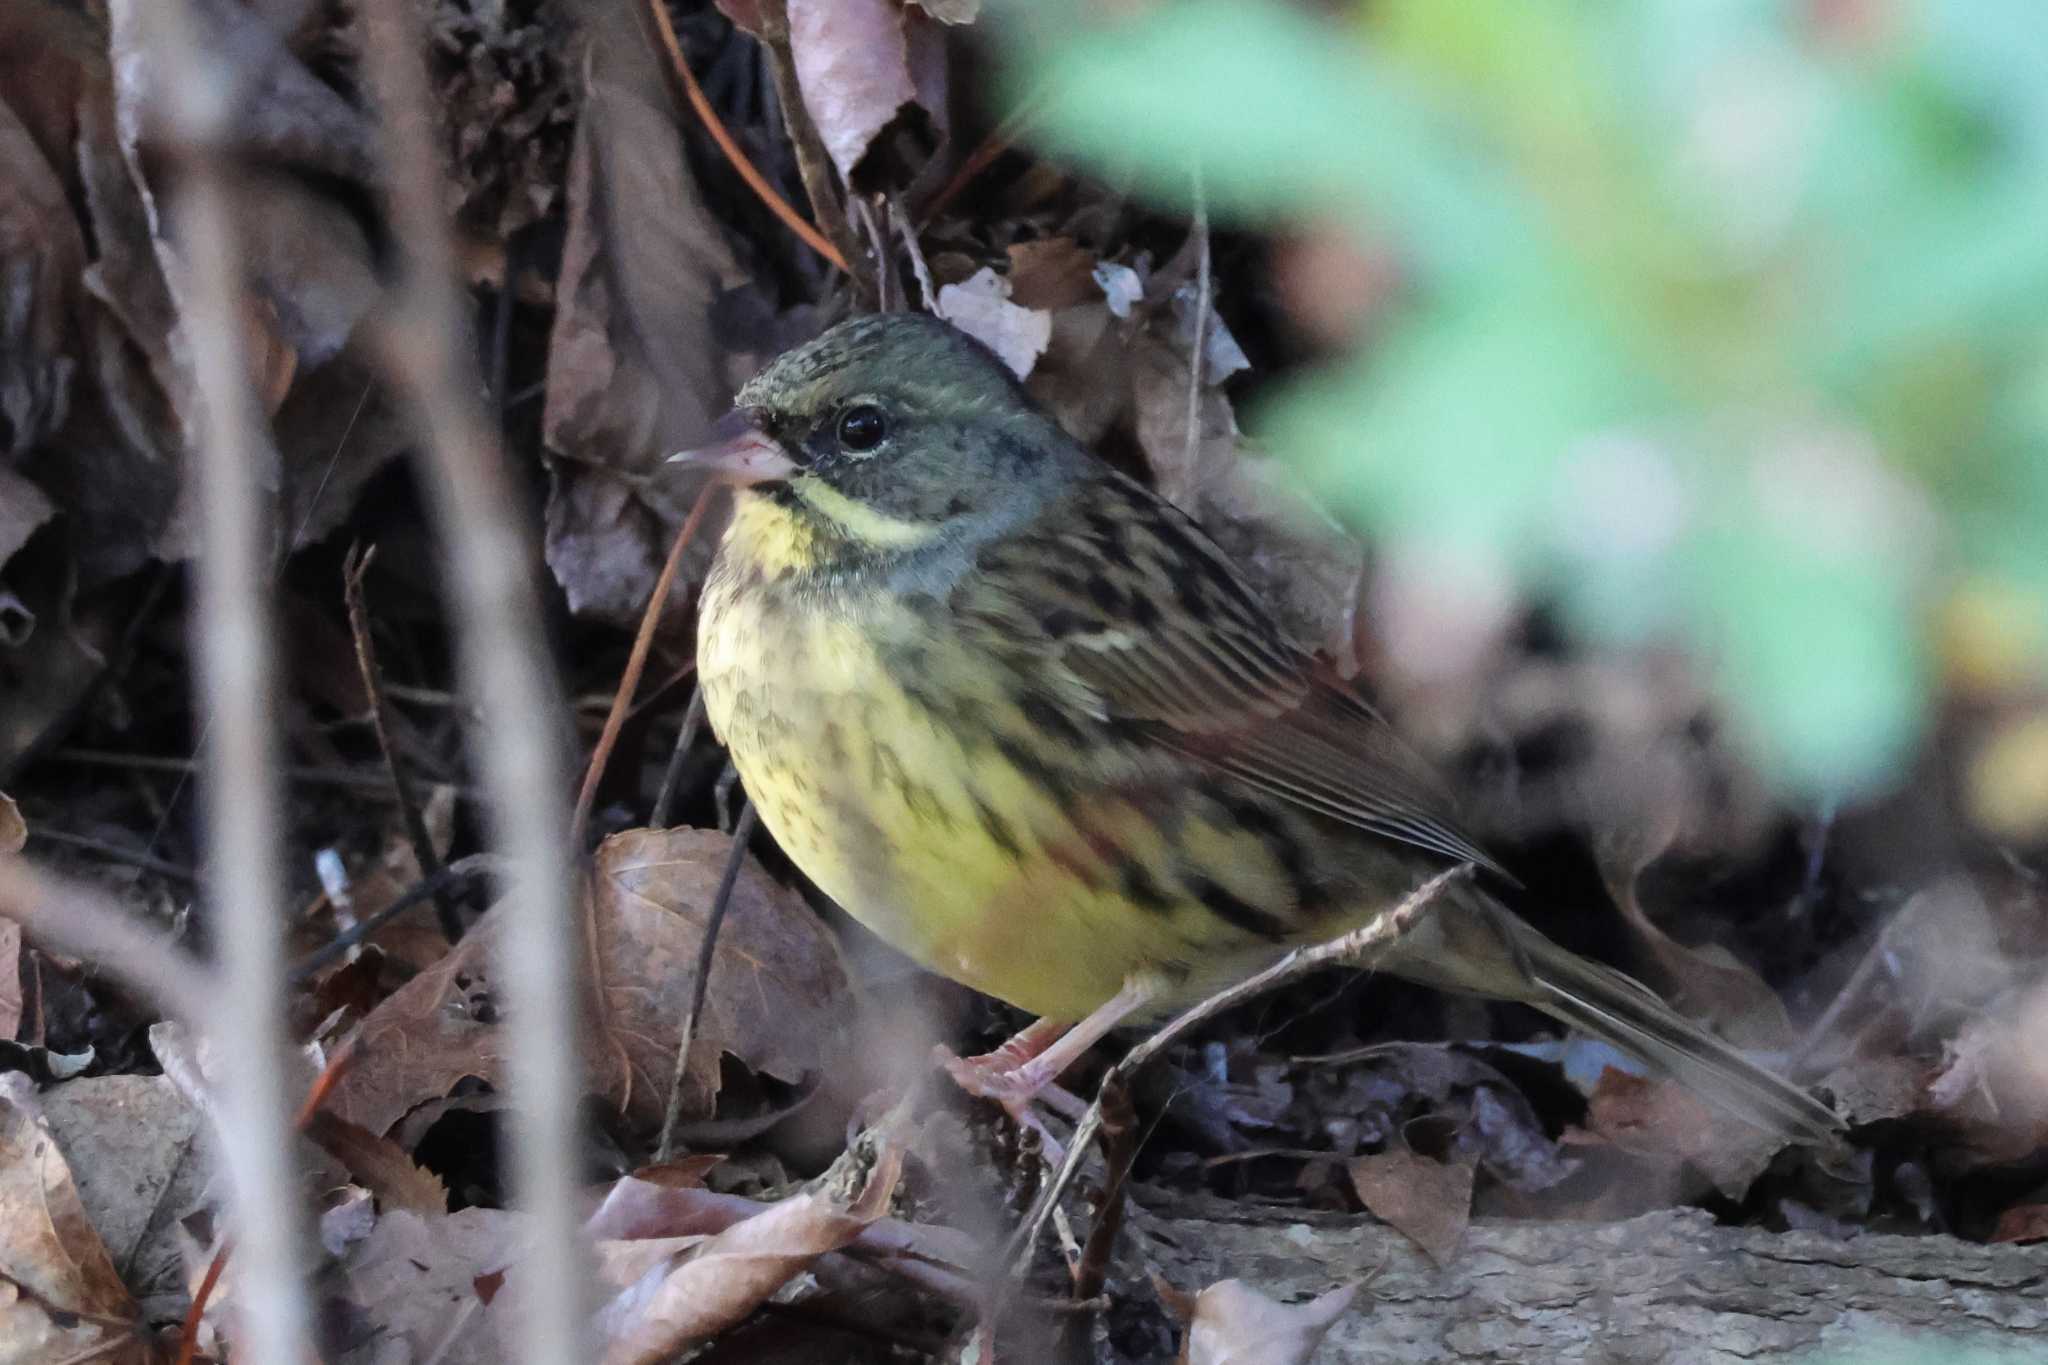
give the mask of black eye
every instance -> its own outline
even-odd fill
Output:
[[[838,439],[842,447],[850,451],[863,452],[872,450],[881,444],[887,434],[887,420],[882,410],[873,405],[863,404],[850,407],[840,415],[837,426]]]

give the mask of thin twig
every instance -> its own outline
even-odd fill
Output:
[[[785,0],[762,0],[762,36],[772,80],[803,185],[816,222],[839,249],[857,293],[869,307],[875,302],[875,285],[853,233],[835,182],[831,159],[805,101],[797,78]]]
[[[391,743],[387,711],[363,583],[377,550],[355,546],[346,554],[343,570],[345,603],[359,674],[367,696],[371,724],[408,839],[423,878],[432,882],[444,867],[428,830],[414,789]],[[451,944],[460,938],[464,928],[454,900],[437,892],[433,895],[437,918],[444,937]]]
[[[639,683],[660,618],[666,606],[683,557],[719,485],[707,481],[681,525],[650,596],[603,729],[593,749],[571,820],[571,846],[580,847],[599,785]]]
[[[684,88],[685,97],[729,163],[766,206],[802,240],[843,273],[852,274],[847,261],[838,248],[789,205],[745,155],[717,115],[697,81],[682,52],[663,0],[646,0],[671,65]]]
[[[199,768],[198,760],[172,755],[133,754],[83,748],[63,748],[49,752],[46,761],[88,766],[187,775]],[[279,775],[289,782],[310,785],[332,786],[389,796],[390,786],[387,774],[366,771],[358,772],[342,769],[289,766],[279,770]],[[471,799],[480,795],[479,789],[465,784],[449,784],[460,798]]]
[[[649,819],[650,828],[664,829],[669,827],[675,798],[687,758],[704,720],[705,706],[702,684],[694,688]]]
[[[1102,1294],[1116,1238],[1123,1221],[1127,1180],[1137,1150],[1137,1116],[1127,1087],[1106,1085],[1101,1092],[1103,1157],[1107,1173],[1100,1208],[1073,1275],[1072,1298],[1081,1301],[1093,1300]]]
[[[729,855],[708,914],[695,966],[688,1008],[680,1030],[675,1067],[656,1150],[656,1163],[671,1159],[676,1129],[681,1119],[684,1086],[688,1068],[690,1051],[708,992],[708,981],[714,961],[717,938],[730,902],[756,820],[755,806],[748,800],[735,823]]]
[[[341,958],[352,948],[364,942],[397,917],[425,901],[480,877],[501,872],[503,863],[495,854],[479,853],[457,860],[405,890],[387,905],[359,920],[307,955],[291,968],[288,979],[293,986],[302,985],[320,971]]]
[[[1112,1084],[1127,1086],[1141,1068],[1187,1032],[1228,1009],[1287,982],[1334,964],[1369,966],[1411,929],[1446,889],[1471,875],[1475,866],[1468,861],[1438,873],[1368,923],[1329,942],[1293,950],[1264,970],[1197,1003],[1131,1049],[1106,1075],[1096,1097],[1077,1126],[1059,1168],[1041,1190],[1033,1206],[1011,1240],[1009,1256],[1019,1274],[1027,1265],[1054,1207],[1077,1174],[1103,1121],[1104,1094]]]
[[[224,990],[205,1019],[220,1059],[223,1165],[232,1178],[235,1238],[246,1250],[241,1352],[253,1360],[300,1361],[311,1347],[308,1231],[290,1144],[286,1083],[290,1036],[284,992],[283,879],[279,856],[281,792],[276,773],[276,678],[269,555],[273,544],[265,482],[279,464],[250,380],[243,314],[245,261],[226,151],[243,111],[247,74],[209,53],[196,4],[177,3],[129,11],[130,22],[154,25],[153,43],[134,49],[162,54],[160,78],[181,167],[176,235],[189,270],[179,303],[196,408],[187,424],[204,527],[197,577],[195,694],[210,708],[202,810]]]
[[[507,461],[479,397],[482,387],[446,221],[434,102],[427,81],[420,11],[410,0],[365,0],[361,5],[364,63],[381,118],[393,239],[404,245],[403,276],[379,328],[388,374],[407,393],[421,427],[431,509],[450,553],[460,672],[483,717],[474,748],[489,791],[492,843],[506,859],[508,919],[497,962],[508,998],[506,1046],[515,1111],[512,1183],[531,1223],[521,1268],[528,1288],[518,1305],[517,1359],[553,1364],[593,1357],[588,1309],[594,1298],[588,1255],[577,1234],[577,1103],[582,1094],[582,956],[574,947],[567,809],[569,771],[560,721],[565,711],[541,623],[533,551]]]
[[[937,311],[936,287],[915,228],[897,196],[892,193],[888,199],[890,215],[901,239],[914,277],[917,281],[922,295],[922,305],[926,311]]]
[[[200,879],[192,868],[103,840],[73,833],[48,829],[39,826],[30,830],[28,838],[59,844],[93,854],[111,861],[195,885]]]

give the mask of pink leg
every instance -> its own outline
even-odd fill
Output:
[[[1081,1107],[1075,1098],[1052,1084],[1060,1074],[1125,1018],[1157,996],[1157,985],[1135,979],[1126,982],[1116,995],[1062,1033],[1062,1024],[1041,1018],[990,1053],[972,1058],[943,1057],[946,1069],[967,1093],[999,1101],[1014,1114],[1033,1100],[1041,1097],[1055,1108],[1078,1114]]]

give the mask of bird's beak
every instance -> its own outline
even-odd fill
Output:
[[[799,469],[784,447],[763,429],[763,413],[759,408],[744,407],[735,409],[717,422],[710,444],[672,454],[667,462],[703,469],[724,482],[742,486],[785,480]]]

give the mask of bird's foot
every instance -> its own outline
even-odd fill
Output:
[[[934,1049],[934,1060],[966,1094],[997,1103],[1019,1130],[1036,1135],[1046,1161],[1057,1167],[1064,1158],[1065,1141],[1053,1131],[1044,1110],[1061,1113],[1074,1122],[1086,1110],[1083,1101],[1053,1081],[1052,1074],[1034,1066],[1035,1057],[1019,1061],[1010,1043],[992,1052],[972,1057],[958,1057],[942,1047]]]

